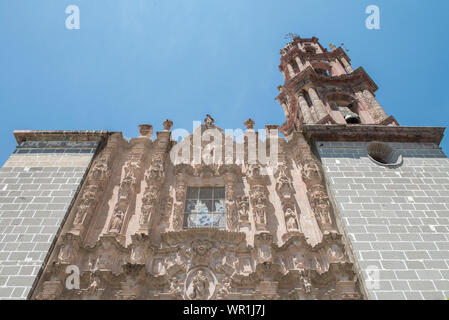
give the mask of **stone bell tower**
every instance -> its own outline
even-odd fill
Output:
[[[324,172],[328,195],[335,207],[335,217],[340,230],[344,233],[355,258],[356,271],[359,275],[366,298],[371,299],[443,299],[449,295],[448,250],[449,178],[448,174],[449,162],[439,147],[445,128],[417,127],[403,127],[381,107],[374,95],[378,87],[362,67],[354,69],[349,58],[343,49],[330,44],[330,51],[322,47],[315,37],[304,39],[297,36],[281,50],[281,61],[279,68],[285,80],[276,99],[283,106],[286,122],[279,128],[284,135],[294,141],[301,141],[306,150],[310,146]],[[305,163],[303,149],[299,148],[298,163]]]
[[[321,46],[317,38],[305,39],[296,36],[286,47],[281,50],[281,62],[279,69],[284,77],[284,85],[279,87],[280,93],[277,99],[283,107],[287,121],[282,128],[283,132],[287,134],[291,133],[293,129],[298,129],[300,123],[311,124],[363,124],[398,125],[393,117],[388,117],[375,98],[374,93],[378,88],[373,81],[362,67],[355,70],[351,67],[349,58],[343,49],[330,44],[331,52]]]

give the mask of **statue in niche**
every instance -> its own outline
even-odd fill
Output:
[[[73,252],[72,246],[68,244],[66,244],[61,247],[58,257],[59,262],[64,263],[69,263],[72,255],[72,250]]]
[[[237,229],[238,225],[238,219],[236,209],[236,202],[234,199],[234,190],[232,186],[227,184],[226,189],[226,210],[228,226],[229,230],[234,231]]]
[[[82,223],[84,218],[89,210],[90,208],[90,207],[83,204],[79,205],[81,206],[78,206],[76,215],[74,220],[74,224],[78,225]]]
[[[286,209],[285,215],[287,231],[297,231],[298,229],[298,223],[296,218],[296,214],[290,207]]]
[[[260,225],[265,225],[266,221],[266,206],[264,196],[259,196],[256,198],[256,202],[254,206],[256,223]]]
[[[108,176],[109,174],[109,165],[108,167],[109,158],[107,155],[103,155],[96,161],[91,173],[91,178],[98,180],[102,180]]]
[[[192,291],[190,297],[190,299],[195,300],[204,300],[208,298],[209,292],[209,281],[207,277],[202,270],[199,270],[193,278],[192,283]]]
[[[249,204],[248,197],[244,196],[239,198],[238,205],[239,210],[238,211],[240,221],[245,222],[247,222],[249,218]]]
[[[309,181],[315,184],[320,182],[322,178],[320,169],[317,163],[312,159],[308,159],[304,164],[302,174],[303,172],[303,178],[307,181]]]
[[[135,175],[140,167],[140,162],[139,160],[131,159],[125,163],[124,168],[125,173],[125,177],[131,177],[135,178]]]
[[[330,214],[330,205],[328,196],[321,190],[316,190],[312,195],[312,205],[314,209],[316,215],[321,225],[327,225],[332,223],[332,220]]]
[[[132,176],[128,176],[124,178],[120,184],[119,194],[119,198],[122,199],[128,199],[131,194],[131,190],[136,181],[136,179]]]
[[[117,210],[112,219],[110,227],[110,231],[113,232],[120,232],[121,226],[125,215],[124,211],[120,210]]]
[[[146,172],[145,177],[146,181],[148,182],[152,180],[162,180],[165,176],[164,172],[163,159],[161,155],[158,155],[152,162],[152,163],[148,171]]]
[[[142,213],[140,217],[140,224],[143,225],[147,223],[148,223],[150,217],[153,213],[155,211],[158,197],[158,190],[153,186],[149,186],[151,187],[148,187],[142,199],[143,206],[142,207]]]

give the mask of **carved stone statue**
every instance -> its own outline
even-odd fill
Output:
[[[285,216],[287,231],[297,231],[298,229],[298,223],[296,218],[296,214],[291,208],[287,208],[285,214]]]
[[[70,244],[66,244],[61,247],[58,257],[59,262],[62,263],[70,263],[70,262],[72,255],[73,248],[72,247]]]
[[[328,196],[321,190],[316,190],[316,191],[312,193],[311,202],[313,209],[314,207],[315,214],[317,218],[319,223],[322,225],[327,225],[332,224],[332,221],[330,213],[330,205]]]
[[[238,212],[240,221],[243,222],[247,222],[249,218],[249,204],[248,197],[244,196],[239,198],[238,205],[239,210]]]
[[[213,127],[214,123],[214,119],[212,118],[210,114],[206,114],[206,118],[204,120],[205,125],[208,129],[212,127]]]
[[[189,298],[193,300],[204,300],[208,298],[209,292],[209,281],[207,277],[202,270],[199,270],[193,278],[192,283],[193,288]]]
[[[117,210],[114,215],[111,221],[110,228],[110,230],[108,231],[115,232],[120,232],[123,221],[125,214],[123,211],[119,210]]]

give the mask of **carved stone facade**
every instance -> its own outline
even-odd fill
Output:
[[[251,118],[245,121],[245,138],[242,144],[232,140],[231,163],[228,154],[217,153],[212,144],[226,150],[224,130],[217,127],[211,115],[207,115],[203,124],[180,142],[171,141],[172,120],[166,120],[156,139],[151,141],[152,125],[139,125],[140,137],[125,141],[119,132],[110,134],[104,147],[96,156],[32,294],[33,299],[355,299],[364,299],[364,294],[353,264],[353,256],[339,227],[336,209],[321,162],[315,150],[315,143],[321,136],[314,137],[314,126],[334,128],[339,125],[336,136],[348,134],[351,139],[376,135],[375,125],[381,125],[400,134],[401,129],[392,117],[388,118],[372,94],[378,88],[362,68],[353,70],[345,53],[340,47],[329,52],[321,47],[316,38],[304,39],[297,37],[283,49],[280,68],[286,78],[277,98],[284,109],[288,121],[279,128],[286,137],[277,139],[278,162],[251,161],[249,148],[253,146],[271,151],[276,144],[259,140],[254,130],[255,123]],[[225,213],[225,224],[190,227],[187,220],[189,192],[193,188],[222,188],[225,194],[209,210]],[[66,285],[70,265],[79,268],[80,285],[77,289]],[[352,130],[369,130],[369,134],[351,135]],[[189,150],[187,160],[179,156],[181,150]],[[266,126],[268,136],[279,126]],[[198,160],[195,155],[198,147],[202,153]],[[239,159],[236,150],[245,150]],[[256,139],[251,143],[250,134],[256,135]]]

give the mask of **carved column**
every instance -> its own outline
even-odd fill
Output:
[[[298,95],[298,98],[300,109],[304,119],[304,123],[309,124],[314,123],[314,119],[307,102],[303,94],[302,93]]]
[[[83,237],[91,219],[100,203],[110,178],[112,165],[121,139],[121,135],[117,133],[109,136],[106,147],[101,152],[97,159],[95,159],[86,179],[86,183],[80,194],[80,200],[74,209],[76,213],[73,222],[73,224],[69,232],[76,235]]]
[[[342,63],[348,72],[348,73],[352,73],[353,71],[353,70],[351,66],[347,60],[343,57],[340,58],[340,59]]]
[[[224,178],[225,178],[226,203],[227,227],[229,231],[235,232],[239,231],[239,219],[237,211],[237,202],[235,198],[235,193],[234,189],[235,179],[234,175],[231,173],[226,173]]]
[[[383,109],[377,101],[377,100],[371,92],[371,91],[367,89],[364,89],[361,91],[356,92],[356,96],[358,99],[363,101],[369,108],[368,110],[373,118],[375,123],[379,123],[386,119],[388,117],[386,113],[385,113]]]
[[[165,208],[162,208],[160,197],[161,197],[161,191],[165,177],[165,164],[167,156],[167,152],[170,144],[170,130],[172,126],[172,121],[168,119],[163,122],[164,132],[157,132],[157,138],[155,142],[154,155],[150,166],[146,171],[144,176],[147,185],[142,198],[142,202],[141,213],[139,222],[140,224],[139,233],[148,234],[153,218],[159,210],[163,218],[165,212]]]
[[[300,71],[300,72],[304,70],[305,67],[304,66],[299,56],[295,56],[295,60],[297,64]]]
[[[294,69],[293,68],[291,64],[289,63],[287,63],[287,67],[289,74],[290,78],[292,79],[295,75]]]
[[[320,228],[323,233],[331,232],[335,232],[335,226],[332,215],[332,209],[326,189],[323,173],[319,162],[314,155],[310,146],[303,135],[299,133],[298,138],[299,159],[302,169],[302,179],[306,185],[308,198],[312,208],[313,208],[316,219]]]
[[[267,227],[267,210],[268,200],[266,187],[265,178],[260,172],[261,168],[259,164],[253,164],[248,167],[247,173],[247,180],[250,185],[250,200],[255,224],[257,232],[268,232]]]
[[[323,103],[319,97],[315,89],[311,87],[308,89],[308,93],[312,101],[313,106],[315,110],[318,121],[323,119],[323,118],[327,116],[327,112]]]
[[[173,231],[182,231],[183,227],[184,215],[185,209],[186,187],[186,177],[184,173],[178,173],[176,176],[176,184],[175,195],[176,199],[175,199],[173,216],[172,221]]]
[[[290,235],[296,234],[300,232],[299,224],[297,216],[295,203],[294,198],[294,190],[292,182],[290,178],[287,174],[287,168],[284,162],[280,162],[276,174],[276,190],[278,194],[281,201],[285,222],[287,233],[283,237],[285,242]]]
[[[134,144],[129,154],[124,166],[124,178],[121,180],[118,193],[118,200],[115,206],[108,228],[108,233],[116,236],[119,241],[124,241],[127,221],[132,213],[128,210],[136,195],[136,189],[142,178],[143,172],[143,166],[145,162],[145,156],[151,143],[149,136],[151,133],[151,128],[147,129],[149,125],[141,126],[139,128],[142,136],[130,142]]]

